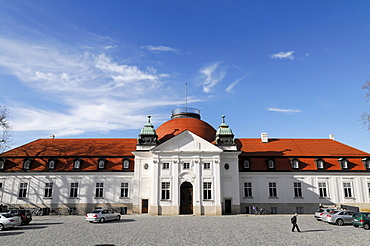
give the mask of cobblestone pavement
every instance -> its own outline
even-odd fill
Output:
[[[247,216],[243,215],[221,216],[161,216],[139,215],[124,215],[121,221],[102,223],[87,223],[84,216],[35,216],[30,225],[17,227],[18,228],[0,231],[0,245],[97,245],[101,244],[108,245],[240,245],[367,245],[370,232],[360,228],[355,228],[351,225],[341,227],[317,221],[310,215],[302,215],[298,217],[298,224],[302,232],[291,232],[290,215],[271,215]]]

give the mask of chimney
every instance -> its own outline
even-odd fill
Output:
[[[261,139],[262,143],[268,143],[268,133],[264,132],[265,133],[261,133]]]
[[[329,134],[329,139],[334,140],[334,134]]]

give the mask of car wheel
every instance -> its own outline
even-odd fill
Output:
[[[103,216],[99,221],[100,223],[104,223],[105,222],[105,218]]]
[[[4,230],[5,228],[3,224],[0,224],[0,231]]]
[[[370,229],[370,225],[366,223],[366,224],[363,225],[363,227],[365,230],[369,230]]]
[[[354,227],[358,228],[359,226],[360,225],[353,224]]]
[[[89,221],[89,223],[93,223],[93,221]]]
[[[337,225],[340,226],[344,225],[344,221],[342,219],[338,219],[336,222]]]
[[[121,216],[119,215],[117,215],[116,219],[118,222],[121,218]]]

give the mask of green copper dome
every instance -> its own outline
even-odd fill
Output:
[[[153,125],[150,123],[150,119],[151,117],[149,114],[148,118],[148,122],[145,124],[140,133],[140,135],[156,135],[156,132]]]

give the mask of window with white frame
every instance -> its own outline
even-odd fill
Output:
[[[124,161],[123,159],[123,169],[128,169],[129,168],[129,164],[130,164],[129,160],[125,159]]]
[[[190,169],[190,163],[183,163],[183,169]]]
[[[81,165],[81,160],[79,159],[75,159],[73,162],[73,168],[77,170],[78,169],[80,169]]]
[[[170,198],[170,182],[162,182],[161,193],[161,199],[164,200],[169,200]]]
[[[250,182],[244,182],[244,197],[252,197],[252,183]]]
[[[95,194],[95,198],[103,198],[104,196],[104,183],[102,182],[97,182],[96,185]]]
[[[29,159],[25,159],[23,165],[23,169],[25,170],[29,170],[31,165],[31,160]]]
[[[302,196],[302,191],[301,182],[294,182],[294,197],[299,198],[303,197]]]
[[[271,169],[275,168],[275,164],[273,159],[269,159],[267,162],[268,164],[268,168]]]
[[[163,163],[162,165],[162,169],[169,169],[169,163]]]
[[[27,196],[28,187],[28,183],[20,183],[19,189],[19,193],[18,197],[21,198],[26,198]]]
[[[121,188],[120,197],[122,198],[126,198],[128,197],[129,185],[127,182],[123,182],[122,184],[121,182]]]
[[[55,165],[56,161],[54,159],[50,159],[48,163],[48,169],[50,170],[54,170],[55,169]]]
[[[79,186],[78,182],[74,182],[70,184],[70,196],[68,197],[73,198],[77,198],[78,196],[78,190]]]
[[[44,198],[52,198],[53,190],[53,183],[45,183],[44,196]]]
[[[243,166],[245,169],[249,169],[250,168],[250,164],[249,160],[244,160],[243,165]]]
[[[204,163],[204,169],[210,169],[211,167],[210,163]]]
[[[325,198],[328,197],[327,189],[327,185],[326,182],[318,182],[319,194],[319,195],[321,198]]]
[[[345,182],[343,183],[344,193],[344,197],[349,198],[353,197],[351,184],[350,182]]]
[[[212,183],[210,182],[203,182],[203,198],[204,200],[208,200],[212,199]]]
[[[277,186],[276,182],[269,182],[269,197],[273,198],[277,197]]]
[[[104,169],[105,167],[105,159],[99,159],[98,162],[98,168],[100,169]]]

